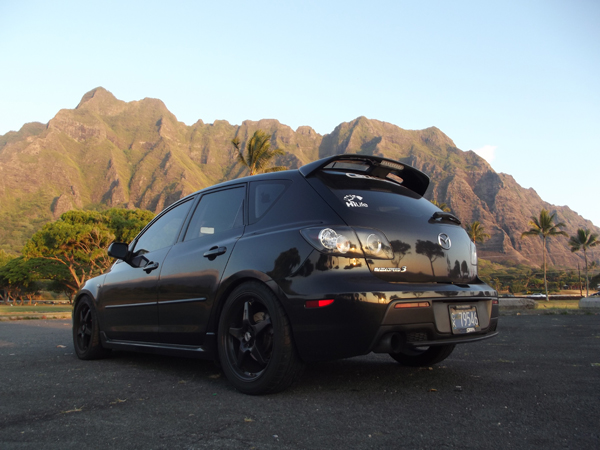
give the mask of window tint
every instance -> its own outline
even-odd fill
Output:
[[[333,195],[330,204],[343,213],[343,217],[352,214],[378,215],[383,214],[394,216],[430,217],[433,213],[439,210],[436,206],[412,191],[395,183],[366,176],[357,176],[353,174],[324,174],[317,176],[329,189]]]
[[[184,239],[186,241],[209,235],[217,235],[231,229],[244,226],[243,215],[243,202],[245,195],[245,189],[242,187],[237,188],[214,192],[203,195],[192,217],[191,221]]]
[[[291,181],[283,180],[275,180],[277,181],[259,182],[252,182],[251,185],[250,196],[251,200],[250,217],[250,222],[253,223],[260,219],[275,203],[278,200],[289,185]]]
[[[143,250],[146,252],[150,252],[173,245],[178,236],[179,232],[191,206],[192,200],[183,203],[170,210],[158,218],[144,233],[138,240],[135,247],[135,251]]]

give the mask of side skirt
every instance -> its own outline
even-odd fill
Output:
[[[200,346],[169,344],[150,342],[127,341],[121,340],[108,339],[105,333],[101,331],[101,341],[104,348],[119,350],[149,353],[202,359],[216,359],[217,355],[216,337],[214,333],[207,333],[204,344]]]

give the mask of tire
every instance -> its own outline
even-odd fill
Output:
[[[249,282],[236,287],[226,301],[219,320],[218,339],[218,353],[223,372],[236,389],[245,394],[258,395],[279,392],[289,387],[300,375],[304,366],[298,357],[293,341],[290,324],[282,306],[269,288],[258,282]]]
[[[440,362],[447,358],[451,354],[455,347],[453,343],[452,345],[445,345],[433,346],[422,348],[408,349],[402,352],[396,353],[390,353],[390,356],[402,365],[414,367],[419,367],[432,365]]]
[[[103,348],[100,339],[100,332],[95,307],[93,302],[90,297],[85,296],[76,305],[73,315],[73,341],[76,355],[83,360],[90,360],[104,358],[110,353],[110,350]]]

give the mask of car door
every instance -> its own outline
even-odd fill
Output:
[[[123,261],[117,262],[106,276],[100,289],[99,308],[103,324],[103,329],[109,339],[151,342],[158,342],[158,298],[157,285],[163,262],[179,235],[194,200],[189,199],[167,210],[156,219],[137,237],[132,246],[133,255],[142,256],[148,260],[147,264],[135,267]]]
[[[164,261],[159,281],[159,300],[158,305],[160,341],[164,343],[191,345],[201,345],[204,339],[207,323],[217,289],[226,265],[237,241],[242,236],[244,229],[244,206],[246,195],[245,184],[231,188],[205,193],[200,199],[190,220],[184,236],[172,248]]]

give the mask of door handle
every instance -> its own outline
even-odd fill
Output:
[[[159,267],[159,264],[156,262],[149,262],[149,264],[144,267],[143,270],[148,274]]]
[[[223,254],[226,253],[227,249],[226,247],[219,247],[215,246],[210,249],[203,254],[204,257],[212,258],[216,258],[215,257]]]

